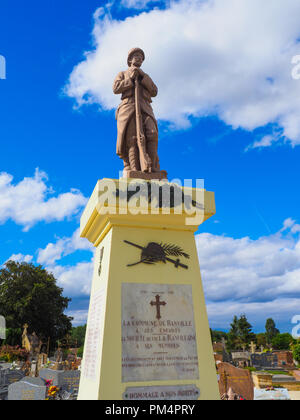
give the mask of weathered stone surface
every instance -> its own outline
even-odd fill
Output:
[[[295,377],[297,381],[300,381],[300,370],[294,370],[293,373],[294,378]]]
[[[100,344],[99,338],[103,332],[104,317],[105,299],[106,298],[104,289],[100,288],[94,295],[90,302],[89,319],[87,327],[86,339],[85,343],[84,354],[84,360],[83,371],[82,373],[83,377],[93,381],[96,380],[97,372],[97,362],[99,358]]]
[[[64,372],[61,379],[61,390],[73,393],[78,393],[80,378],[80,371],[76,370],[74,371],[64,371]]]
[[[76,392],[78,391],[80,378],[80,371],[59,371],[48,369],[42,369],[40,372],[40,377],[45,380],[51,380],[53,386],[59,387],[61,391]]]
[[[45,382],[42,378],[38,377],[23,377],[20,382],[24,382],[28,383],[32,385],[43,386],[45,386]]]
[[[138,284],[124,283],[122,288],[122,382],[139,382],[163,380],[176,380],[199,379],[198,361],[192,294],[192,287],[188,285],[172,285]]]
[[[246,370],[237,368],[227,363],[218,363],[218,374],[220,375],[219,384],[219,388],[221,396],[228,393],[230,389],[236,394],[246,400],[253,400],[254,396],[254,386],[250,372]]]
[[[52,381],[52,385],[60,387],[61,382],[63,374],[64,371],[60,371],[54,370],[47,368],[42,368],[39,373],[40,377],[41,378],[48,381]]]
[[[254,372],[252,373],[252,377],[254,384],[255,388],[267,388],[272,386],[272,374],[267,373],[263,372]]]
[[[0,384],[3,386],[7,386],[11,384],[19,381],[23,378],[25,377],[25,373],[23,371],[17,370],[12,370],[6,369],[0,371]]]
[[[8,400],[45,400],[46,396],[46,386],[36,385],[28,382],[24,381],[20,381],[12,384],[8,387]]]
[[[257,368],[274,368],[278,366],[278,359],[276,354],[272,353],[264,353],[260,354],[251,354],[251,365]]]
[[[277,374],[278,375],[273,375],[272,380],[272,381],[277,383],[278,382],[295,382],[296,380],[293,376]]]

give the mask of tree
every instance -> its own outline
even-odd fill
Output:
[[[276,350],[288,350],[290,349],[290,345],[294,343],[295,341],[291,335],[292,334],[286,333],[282,333],[284,334],[278,334],[273,338],[272,343],[272,347]]]
[[[264,333],[258,333],[260,334],[256,334],[256,342],[258,347],[262,347],[261,346],[265,347],[267,344],[266,338],[266,334]]]
[[[227,338],[227,333],[222,331],[218,331],[210,329],[211,335],[212,343],[219,342],[221,342],[224,337],[225,341]]]
[[[230,351],[235,350],[238,344],[238,317],[236,316],[235,315],[231,324],[231,328],[228,334],[227,349]]]
[[[265,327],[266,332],[266,336],[267,344],[269,345],[271,344],[274,337],[280,333],[280,332],[276,327],[274,320],[272,318],[268,318],[270,319],[267,319]]]
[[[228,334],[228,346],[227,346],[229,350],[234,350],[239,349],[243,346],[249,345],[251,341],[255,340],[255,335],[252,331],[252,326],[248,321],[245,315],[241,315],[239,319],[236,315],[233,320],[231,324],[231,328]]]
[[[77,343],[77,347],[81,347],[84,345],[86,332],[87,325],[85,325],[83,326],[73,327],[72,330],[71,334],[71,338]]]
[[[29,326],[29,333],[35,331],[40,338],[45,339],[49,337],[51,342],[54,343],[59,339],[63,338],[71,329],[71,318],[64,314],[65,309],[67,309],[70,299],[62,296],[63,290],[57,286],[55,277],[40,266],[35,266],[31,264],[10,261],[5,264],[4,268],[0,270],[0,301],[1,315],[5,316],[7,328],[16,329],[22,328],[26,322]]]
[[[22,337],[22,329],[20,328],[10,328],[6,329],[6,338],[1,343],[1,339],[0,341],[0,344],[14,346],[20,345]]]
[[[239,320],[238,321],[238,332],[240,344],[246,346],[250,344],[251,342],[255,340],[255,335],[252,330],[252,326],[248,321],[246,317],[246,315],[241,315]]]

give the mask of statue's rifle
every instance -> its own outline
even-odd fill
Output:
[[[140,106],[140,86],[138,76],[135,79],[135,99],[136,119],[137,141],[139,152],[140,164],[142,172],[151,172],[151,161],[149,156],[146,150],[146,140],[145,135],[143,129],[142,116]]]

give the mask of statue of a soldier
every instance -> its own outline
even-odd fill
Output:
[[[142,71],[141,66],[145,58],[144,52],[139,48],[133,48],[128,55],[128,69],[119,73],[114,82],[113,88],[114,94],[121,94],[122,101],[117,110],[116,115],[118,131],[117,148],[117,154],[124,162],[124,176],[130,178],[157,179],[162,179],[167,178],[167,173],[160,170],[159,160],[157,152],[158,144],[158,129],[156,120],[151,106],[152,98],[157,96],[158,90],[156,86],[150,77]]]

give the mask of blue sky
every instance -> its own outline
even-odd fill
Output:
[[[235,314],[246,313],[255,330],[263,330],[266,318],[272,316],[281,330],[292,330],[291,318],[300,312],[299,170],[300,152],[300,81],[292,78],[292,57],[300,53],[300,26],[295,17],[299,16],[300,6],[296,0],[264,2],[251,0],[221,2],[180,0],[175,3],[140,0],[74,2],[69,0],[45,2],[3,0],[1,4],[0,27],[0,54],[6,58],[7,78],[0,81],[1,149],[0,186],[0,247],[1,265],[10,258],[42,264],[55,274],[66,295],[73,298],[69,310],[78,325],[84,322],[88,306],[92,253],[88,243],[78,238],[80,214],[98,179],[106,177],[117,178],[123,164],[115,154],[116,128],[114,109],[120,98],[113,96],[111,88],[116,72],[126,68],[127,51],[134,46],[142,46],[147,54],[144,68],[158,84],[159,94],[153,105],[159,121],[160,136],[159,151],[162,168],[168,171],[170,180],[204,178],[206,189],[216,192],[217,215],[198,229],[197,241],[210,322],[213,328],[226,329]]]

